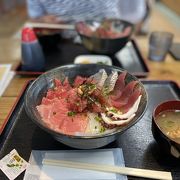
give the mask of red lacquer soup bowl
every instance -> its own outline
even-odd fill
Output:
[[[152,121],[152,132],[155,139],[159,145],[162,150],[162,152],[164,152],[173,156],[173,157],[180,158],[180,101],[178,100],[171,100],[162,103],[158,105],[154,111]]]

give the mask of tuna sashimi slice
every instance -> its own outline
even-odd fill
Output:
[[[77,87],[83,84],[86,79],[86,78],[81,76],[77,76],[74,81],[73,86],[76,87]]]
[[[55,93],[54,94],[54,90],[50,89],[47,91],[46,98],[51,100],[52,99],[56,98],[57,97]]]
[[[124,105],[127,104],[127,101],[125,101],[123,102],[124,101],[120,102],[122,101],[116,100],[111,99],[110,102],[110,104],[116,108],[118,108],[118,109]]]
[[[67,102],[63,99],[59,99],[55,98],[57,99],[51,100],[51,104],[42,104],[38,106],[37,105],[37,109],[40,114],[40,115],[42,118],[46,123],[50,123],[52,118],[52,117],[56,116],[60,111],[61,114],[65,113],[66,115],[68,111],[67,104]]]
[[[73,88],[75,89],[71,89],[68,93],[67,104],[68,102],[67,106],[69,110],[77,112],[82,112],[87,106],[87,99],[84,99],[79,96],[77,92],[77,88]]]
[[[63,118],[63,122],[59,128],[59,130],[65,134],[74,135],[77,133],[85,133],[88,123],[88,119],[86,114],[82,113],[79,113],[72,117],[67,116],[66,118]]]
[[[51,104],[47,104],[49,105],[43,104],[42,104],[36,107],[41,116],[44,122],[52,129],[63,133],[72,135],[76,133],[77,132],[81,132],[81,133],[85,132],[88,122],[88,120],[85,114],[81,113],[79,113],[73,116],[69,116],[68,113],[69,111],[67,107],[67,102],[63,99],[57,99]]]
[[[52,104],[52,100],[45,97],[43,97],[41,104],[45,105],[49,105]]]
[[[54,79],[54,83],[55,87],[62,87],[62,82],[58,79]]]
[[[115,85],[114,90],[120,90],[121,91],[125,86],[125,76],[126,78],[127,71],[123,71],[118,77],[118,78]]]
[[[121,95],[120,98],[116,99],[119,101],[127,103],[128,100],[130,96],[133,92],[134,88],[137,83],[137,81],[131,81],[131,82],[127,84],[123,90]]]
[[[140,95],[141,93],[141,89],[136,89],[131,95],[129,98],[127,103],[123,106],[121,108],[125,114],[126,111],[127,113],[128,111],[134,104]]]
[[[125,71],[123,72],[119,75],[115,85],[114,88],[114,90],[112,92],[111,99],[115,100],[119,98],[121,96],[122,92],[123,88],[124,90],[125,84],[125,79],[127,72],[128,71]]]
[[[127,104],[129,99],[129,98],[133,92],[134,88],[137,83],[137,81],[131,81],[131,82],[127,84],[121,93],[119,98],[116,98],[119,96],[114,97],[116,96],[110,96],[110,101],[111,105],[117,108],[121,108],[120,107]]]
[[[69,82],[68,77],[66,77],[63,83],[64,90],[65,88],[67,91],[71,89],[72,89],[72,88]]]

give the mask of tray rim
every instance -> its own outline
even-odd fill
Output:
[[[137,41],[135,38],[132,38],[131,40],[132,44],[136,47],[135,49],[137,54],[139,55],[142,60],[142,62],[144,65],[144,67],[148,70],[145,72],[133,72],[138,75],[139,73],[139,77],[147,77],[150,71],[150,69],[147,63],[147,58],[143,57],[145,56],[143,55],[142,54]]]
[[[131,38],[129,41],[133,42],[132,43],[135,48],[136,53],[137,53],[141,60],[140,60],[142,65],[144,66],[147,71],[143,72],[136,72],[130,73],[133,75],[139,78],[146,78],[148,75],[150,71],[150,70],[147,63],[147,58],[146,58],[142,55],[141,51],[137,42],[138,41],[134,39],[136,38]],[[27,76],[38,76],[44,73],[45,71],[44,72],[36,71],[23,71],[17,70],[21,67],[22,63],[20,60],[19,63],[17,65],[14,69],[16,75]],[[61,66],[60,64],[59,66]]]
[[[34,78],[31,79],[26,81],[21,89],[21,90],[16,98],[16,99],[7,115],[5,118],[3,123],[0,128],[0,137],[1,135],[3,132],[3,131],[8,123],[8,121],[11,117],[16,108],[16,107],[20,101],[21,98],[25,92],[26,88],[27,90],[28,85],[30,82],[31,81],[36,79]]]

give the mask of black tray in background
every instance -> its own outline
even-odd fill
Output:
[[[168,81],[142,81],[148,93],[149,98],[147,111],[141,120],[121,135],[118,140],[104,147],[105,148],[114,148],[118,147],[122,148],[124,156],[125,162],[126,167],[133,167],[157,170],[171,171],[173,176],[174,180],[180,180],[180,161],[172,157],[164,155],[162,151],[160,150],[153,137],[151,131],[151,121],[152,113],[154,109],[157,105],[163,101],[174,99],[180,99],[180,93],[179,88],[174,82]],[[8,153],[15,148],[24,159],[28,161],[30,156],[31,150],[56,150],[73,149],[69,147],[60,143],[55,140],[48,134],[35,125],[28,117],[25,112],[24,107],[23,100],[25,92],[23,93],[18,102],[10,117],[7,125],[0,137],[0,159]],[[7,179],[4,174],[0,171],[0,179],[6,180]],[[23,179],[24,173],[16,179]],[[128,177],[128,179],[138,179],[140,178]],[[30,85],[30,81],[28,85]]]
[[[84,54],[90,54],[90,52],[85,49],[81,44],[76,44],[69,40],[62,39],[56,35],[57,36],[47,37],[43,37],[39,38],[39,41],[43,48],[43,51],[45,55],[46,60],[45,71],[49,70],[55,67],[62,65],[73,63],[76,56]],[[140,78],[146,77],[148,75],[149,71],[147,65],[144,60],[136,43],[135,40],[130,40],[126,45],[120,52],[119,50],[119,58],[118,58],[114,55],[109,57],[113,60],[112,61],[114,66],[117,66],[127,70],[127,71],[136,76]],[[22,72],[22,68],[21,63],[15,70],[17,74],[24,75],[39,75],[43,73],[44,72],[23,71]]]

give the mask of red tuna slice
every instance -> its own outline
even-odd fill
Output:
[[[113,94],[114,95],[110,95],[110,99],[114,101],[116,101],[119,97],[120,99],[121,94],[122,96],[122,91],[118,90],[120,91],[116,90],[118,91],[114,91]]]
[[[59,87],[54,90],[55,97],[59,98],[63,98],[64,99],[68,97],[69,93],[70,90],[67,90],[65,87],[61,86],[63,87]]]
[[[68,105],[67,105],[69,110],[77,112],[82,112],[87,106],[87,99],[83,99],[79,96],[77,92],[77,88],[73,89],[72,89],[68,92],[68,96],[67,101]]]
[[[62,82],[58,79],[54,79],[55,88],[56,87],[62,87]]]
[[[94,113],[99,113],[103,112],[101,105],[93,104],[91,106],[91,111]]]
[[[66,77],[63,83],[63,88],[67,90],[73,89],[72,88],[69,82],[68,77]]]
[[[86,109],[87,105],[87,99],[81,99],[79,96],[75,101],[71,102],[68,106],[70,110],[77,112],[82,112]]]
[[[119,75],[114,88],[116,90],[117,89],[118,90],[122,90],[125,86],[125,79],[127,72],[128,71],[124,71]]]
[[[123,88],[124,90],[125,84],[125,79],[127,72],[128,71],[125,71],[123,72],[119,75],[115,85],[114,89],[112,93],[111,98],[114,100],[118,99],[121,95],[122,93]]]
[[[119,101],[124,102],[124,104],[126,104],[129,98],[133,92],[134,88],[137,83],[137,81],[131,81],[131,82],[127,84],[125,88],[124,88],[120,97],[121,98],[116,99]]]
[[[55,88],[53,91],[52,89],[48,90],[46,97],[46,98],[51,100],[57,98],[66,98],[68,95],[68,91],[63,87],[57,87],[59,88]]]
[[[121,96],[117,99],[112,99],[114,98],[110,97],[110,104],[115,107],[118,108],[119,108],[127,104],[129,99],[133,92],[134,88],[137,83],[137,81],[130,81],[132,82],[128,83],[121,93]]]
[[[86,79],[86,78],[81,76],[77,76],[74,81],[73,86],[76,87],[77,87],[83,84]]]
[[[66,78],[63,83],[63,85],[60,80],[56,79],[54,80],[55,88],[53,89],[49,89],[47,93],[46,98],[50,99],[59,98],[66,98],[67,94],[67,92],[71,89],[72,89],[71,85],[69,83],[68,79]]]
[[[46,95],[46,98],[51,100],[52,99],[56,98],[57,97],[55,93],[53,92],[56,92],[52,89],[49,89]]]
[[[119,109],[121,107],[127,103],[128,102],[122,102],[118,100],[111,100],[110,102],[111,106],[112,106]]]
[[[136,89],[130,96],[127,103],[124,105],[120,107],[123,111],[124,113],[128,112],[128,111],[134,104],[140,95],[141,93],[141,89]]]
[[[66,116],[68,117],[64,118],[63,122],[59,128],[59,130],[65,134],[71,135],[75,135],[77,133],[84,133],[87,127],[88,123],[88,119],[86,115],[87,114],[81,113],[79,113],[77,114],[72,117]]]
[[[41,104],[46,105],[48,105],[52,103],[53,102],[49,99],[45,97],[44,96],[41,102]]]

